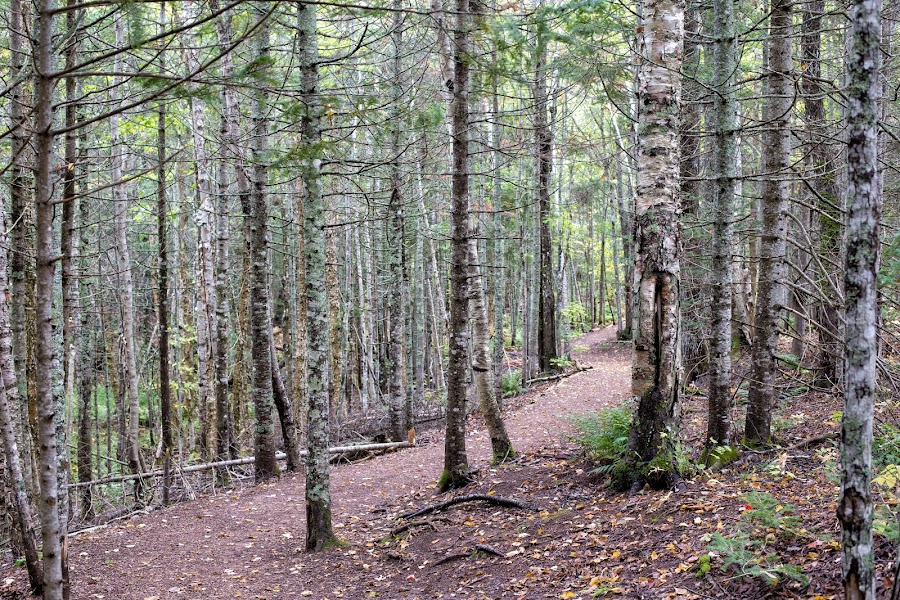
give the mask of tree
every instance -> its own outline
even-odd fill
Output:
[[[707,447],[730,445],[732,441],[731,351],[732,347],[732,283],[733,225],[735,200],[737,152],[737,112],[734,85],[737,69],[737,42],[734,19],[734,0],[714,0],[713,5],[714,30],[713,55],[715,127],[714,172],[716,178],[711,217],[713,229],[711,247],[711,269],[710,290],[712,309],[710,344]]]
[[[18,386],[12,358],[11,325],[9,319],[9,289],[7,276],[8,254],[8,244],[7,223],[3,221],[3,230],[0,234],[0,370],[2,377],[0,384],[0,434],[6,466],[14,492],[13,497],[16,525],[21,537],[31,590],[34,595],[42,595],[43,579],[41,563],[39,559],[35,530],[32,524],[32,511],[26,488],[22,468],[22,457],[19,450],[17,424]]]
[[[269,307],[268,256],[268,201],[267,196],[268,174],[268,136],[266,116],[266,92],[269,43],[267,26],[263,23],[254,38],[254,50],[257,62],[256,83],[252,100],[252,179],[249,194],[241,194],[245,219],[245,232],[250,262],[252,384],[251,392],[256,418],[254,449],[256,482],[262,482],[278,475],[279,471],[276,460],[272,371],[272,356],[270,336],[271,323]],[[256,10],[257,16],[263,20],[269,17],[263,10]]]
[[[680,248],[678,110],[681,88],[680,66],[684,32],[684,4],[678,1],[650,0],[643,8],[638,39],[641,61],[638,74],[638,132],[635,243],[635,274],[634,343],[632,392],[637,401],[629,437],[629,479],[634,490],[645,482],[656,488],[672,485],[679,478],[674,466],[674,445],[678,435],[677,411],[680,387],[680,357],[678,349]]]
[[[558,358],[557,337],[556,306],[552,257],[552,240],[550,231],[551,209],[550,201],[551,173],[553,157],[553,137],[547,122],[547,43],[546,20],[540,19],[536,39],[533,92],[534,96],[534,128],[537,222],[538,274],[537,346],[539,367],[542,372],[549,372],[558,368],[554,362]]]
[[[450,275],[449,356],[447,366],[447,406],[444,466],[438,485],[442,491],[467,485],[470,480],[465,440],[466,424],[466,372],[469,347],[469,333],[468,329],[470,289],[469,248],[468,240],[470,235],[468,154],[469,136],[469,58],[470,16],[469,0],[456,0],[456,22],[453,34],[453,75],[447,86],[451,92],[450,115],[452,146],[451,202],[451,254]]]
[[[37,372],[49,374],[54,372],[56,357],[53,336],[53,303],[55,260],[53,237],[54,210],[52,160],[55,137],[53,126],[54,117],[53,94],[58,81],[55,72],[53,39],[56,3],[52,0],[41,0],[37,5],[33,61],[34,97],[34,132],[35,154],[34,177],[35,251],[36,286],[35,291],[35,363]],[[36,408],[36,437],[38,442],[40,495],[39,510],[41,525],[43,568],[43,600],[62,600],[66,597],[67,581],[66,530],[62,527],[59,511],[60,495],[65,493],[58,485],[59,456],[67,450],[58,446],[55,418],[58,404],[52,378],[45,376],[36,378],[35,388]]]
[[[329,401],[328,392],[330,345],[329,301],[326,286],[326,251],[324,205],[321,188],[322,126],[323,107],[319,93],[319,59],[315,4],[298,5],[298,57],[300,72],[300,96],[305,107],[301,116],[301,139],[303,154],[299,167],[305,190],[304,209],[304,250],[307,305],[307,438],[306,513],[307,529],[306,550],[319,551],[333,544],[336,539],[332,527],[329,459],[327,451],[328,445]]]
[[[871,458],[873,415],[876,392],[877,327],[878,311],[878,279],[882,202],[878,181],[878,122],[879,72],[881,60],[881,2],[877,0],[858,0],[851,5],[850,49],[847,62],[848,186],[847,241],[844,282],[846,310],[845,314],[846,378],[841,444],[842,481],[837,513],[842,525],[842,577],[846,599],[875,599],[875,565],[872,533]]]
[[[390,322],[388,336],[390,346],[387,367],[389,372],[388,397],[391,436],[395,440],[406,439],[407,418],[405,414],[406,390],[404,383],[406,368],[406,337],[403,311],[404,285],[404,263],[406,256],[404,249],[404,217],[401,170],[400,166],[402,117],[400,104],[403,93],[401,62],[403,22],[403,15],[400,3],[395,1],[391,40],[390,76],[393,100],[390,130],[390,196],[387,208],[388,222],[386,229],[386,241],[390,251],[388,255],[388,271],[392,282],[387,291],[387,306]]]
[[[768,86],[769,90],[766,111],[767,126],[763,148],[766,177],[761,200],[761,236],[759,256],[757,301],[754,320],[756,332],[753,342],[751,358],[751,372],[745,428],[745,442],[751,446],[765,446],[771,443],[771,414],[775,396],[776,359],[780,320],[784,292],[787,212],[790,169],[790,111],[793,101],[791,42],[792,22],[792,3],[786,0],[773,0],[770,17]]]

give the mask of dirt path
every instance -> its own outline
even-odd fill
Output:
[[[333,580],[334,590],[325,596],[322,573],[346,567],[361,572],[369,568],[364,559],[373,537],[383,530],[384,515],[410,503],[427,504],[433,492],[431,488],[442,467],[443,439],[434,435],[427,444],[367,461],[335,467],[331,472],[336,532],[350,544],[349,548],[314,556],[302,554],[305,506],[302,475],[291,475],[269,485],[206,497],[141,516],[73,539],[70,546],[73,599],[132,599],[141,600],[239,598],[363,598],[375,596]],[[630,363],[627,347],[613,343],[614,329],[590,332],[576,346],[579,363],[593,368],[526,394],[507,415],[507,425],[518,452],[527,452],[564,444],[563,434],[570,430],[570,416],[617,404],[628,392]],[[472,427],[467,439],[470,463],[502,483],[502,472],[489,466],[490,451],[484,427],[479,423]],[[373,581],[383,576],[378,568],[370,574]],[[404,594],[403,598],[424,597]]]

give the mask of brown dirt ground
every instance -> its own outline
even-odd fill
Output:
[[[419,447],[332,469],[336,531],[347,545],[314,555],[303,553],[304,504],[302,475],[289,475],[272,484],[208,496],[130,519],[71,540],[73,598],[142,600],[246,598],[255,600],[288,598],[408,600],[438,598],[480,599],[698,598],[837,598],[839,594],[839,528],[834,511],[837,492],[834,476],[837,449],[835,439],[790,450],[795,442],[837,430],[838,400],[819,393],[783,399],[774,418],[781,448],[765,453],[745,452],[740,461],[719,472],[698,471],[682,494],[646,491],[632,497],[607,493],[565,433],[571,431],[570,416],[617,404],[628,395],[630,346],[614,342],[612,330],[590,332],[580,343],[589,349],[578,353],[578,361],[593,368],[517,397],[507,408],[507,423],[520,455],[501,468],[489,465],[489,447],[482,423],[473,417],[468,440],[471,463],[480,469],[475,482],[457,495],[481,493],[519,500],[539,508],[536,512],[469,502],[416,520],[410,531],[392,537],[400,514],[444,500],[432,487],[442,465],[441,435],[430,433]],[[733,535],[746,509],[747,492],[769,492],[784,505],[778,512],[802,519],[792,533],[760,526],[752,535],[767,539],[757,555],[800,567],[810,579],[808,586],[784,580],[775,586],[722,569],[722,558],[713,555],[709,575],[696,576],[711,534]],[[705,398],[699,393],[684,399],[685,448],[698,448],[705,428]],[[883,538],[877,538],[879,598],[888,594],[894,551]],[[7,574],[17,580],[5,589],[21,588],[25,572],[0,569],[0,585]]]

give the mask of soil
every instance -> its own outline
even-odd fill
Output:
[[[837,598],[839,593],[840,528],[834,515],[836,440],[825,435],[836,430],[836,399],[816,394],[785,398],[775,417],[782,448],[766,453],[745,452],[740,461],[718,471],[699,470],[681,494],[645,490],[631,497],[609,493],[571,439],[572,416],[617,405],[629,395],[631,346],[615,342],[613,329],[592,331],[579,341],[578,364],[589,369],[529,391],[505,406],[507,425],[519,456],[502,466],[491,466],[489,441],[479,417],[473,416],[467,441],[471,465],[478,469],[474,484],[450,494],[437,495],[433,485],[442,468],[443,438],[436,432],[420,437],[418,447],[332,468],[335,529],[343,543],[320,554],[303,553],[305,507],[302,474],[288,474],[276,482],[242,490],[226,491],[128,519],[70,540],[72,598],[77,599],[275,599],[279,598],[421,600],[436,598],[482,599],[697,598]],[[805,584],[779,576],[776,584],[743,574],[708,546],[717,533],[734,540],[742,530],[757,541],[744,567],[795,565],[809,578]],[[696,448],[705,428],[705,399],[699,392],[684,401],[685,448]],[[505,507],[482,501],[465,502],[435,513],[406,520],[399,515],[469,493],[516,500],[532,508]],[[751,519],[750,492],[767,493],[779,501],[775,517],[797,517],[800,524],[767,526]],[[893,551],[884,539],[878,538],[877,558],[880,596],[890,590]],[[0,568],[0,598],[17,597],[25,580],[24,569]],[[810,445],[794,444],[817,437]]]

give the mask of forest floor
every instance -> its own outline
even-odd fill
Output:
[[[437,496],[433,486],[442,467],[443,440],[439,432],[420,436],[417,447],[332,469],[335,529],[344,544],[318,554],[304,553],[304,476],[289,474],[270,484],[215,494],[123,521],[73,538],[70,545],[73,599],[275,599],[282,598],[407,600],[433,598],[485,599],[694,598],[836,598],[839,591],[839,528],[835,515],[836,482],[835,399],[813,394],[785,398],[774,420],[781,448],[765,453],[745,452],[739,462],[716,472],[697,470],[682,493],[644,491],[631,497],[607,491],[570,438],[573,416],[617,405],[629,395],[631,346],[615,342],[612,328],[590,332],[578,342],[577,362],[589,369],[533,389],[508,404],[505,418],[519,456],[500,467],[491,466],[489,444],[481,420],[474,416],[467,439],[471,464],[478,469],[474,484],[451,495]],[[512,499],[536,508],[531,510],[470,501],[431,515],[402,520],[399,515],[469,493]],[[705,427],[705,398],[699,393],[684,402],[685,448],[697,449]],[[889,592],[892,550],[883,538],[877,537],[879,598]],[[26,577],[23,570],[0,565],[0,598],[15,598]],[[800,583],[784,575],[801,571],[808,580]],[[738,564],[723,568],[729,556]]]

